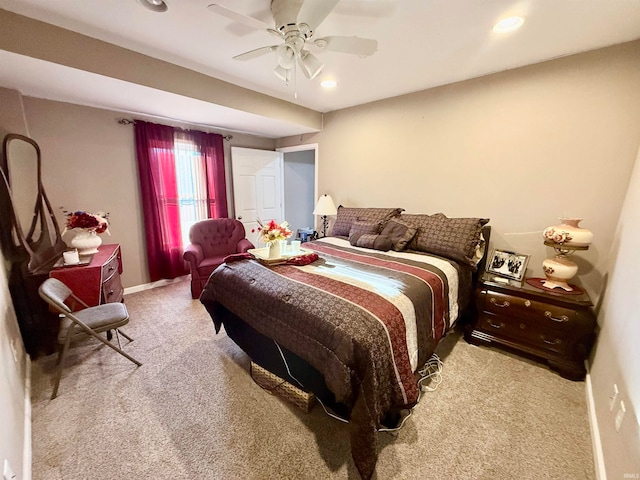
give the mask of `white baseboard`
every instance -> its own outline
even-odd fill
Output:
[[[29,355],[25,355],[25,384],[24,407],[25,411],[24,418],[24,434],[23,457],[23,468],[22,468],[24,480],[31,480],[32,476],[32,418],[31,395],[31,363]]]
[[[592,441],[592,447],[593,451],[596,480],[607,480],[607,478],[601,441],[595,407],[595,403],[593,393],[592,383],[587,361],[585,361],[587,368],[587,373],[585,378],[586,388],[586,396],[590,429]]]
[[[159,287],[165,286],[184,281],[189,276],[183,276],[173,279],[165,279],[150,283],[124,288],[124,295],[130,294]]]

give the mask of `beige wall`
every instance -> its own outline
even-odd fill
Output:
[[[135,150],[133,125],[119,125],[116,120],[130,117],[122,113],[28,97],[24,97],[25,112],[31,135],[38,143],[42,151],[43,161],[43,182],[52,205],[59,212],[58,217],[62,229],[64,224],[63,209],[110,212],[110,236],[102,235],[103,243],[117,243],[121,245],[124,265],[123,282],[125,288],[149,283]],[[232,141],[225,141],[225,155],[229,164],[231,146],[272,149],[275,145],[274,140],[243,134],[234,134]],[[227,167],[227,184],[231,186],[231,172]]]
[[[598,318],[601,328],[592,364],[592,378],[595,406],[607,469],[607,479],[633,478],[632,474],[640,475],[640,428],[637,415],[640,410],[640,349],[638,345],[640,337],[640,252],[640,155],[640,149],[611,248],[606,289]],[[615,431],[615,417],[620,407],[620,401],[624,402],[626,410],[619,432]],[[609,398],[614,392],[614,384],[618,386],[619,393],[612,410],[609,405]]]
[[[492,247],[506,248],[531,255],[529,275],[542,276],[541,263],[553,251],[543,246],[541,232],[547,226],[557,224],[559,216],[567,215],[585,218],[582,225],[593,231],[595,238],[590,251],[577,253],[574,258],[580,267],[579,277],[596,299],[603,284],[602,274],[640,139],[640,42],[635,42],[455,84],[326,114],[324,131],[318,134],[282,139],[278,147],[313,142],[319,143],[319,192],[331,194],[336,202],[348,206],[400,206],[413,213],[444,213],[450,216],[479,216],[492,218]]]
[[[4,256],[0,256],[0,372],[0,423],[1,427],[0,442],[0,461],[8,460],[13,473],[20,479],[30,478],[31,453],[30,428],[29,389],[27,385],[28,379],[29,364],[20,333],[16,316],[9,290],[8,281],[9,264]],[[16,91],[0,88],[0,140],[9,133],[27,134],[22,112],[20,95]]]

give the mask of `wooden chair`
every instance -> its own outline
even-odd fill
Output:
[[[119,334],[123,335],[129,342],[134,340],[119,329],[129,322],[129,315],[124,303],[110,303],[89,307],[80,299],[62,282],[54,278],[49,278],[43,282],[39,288],[38,293],[52,308],[63,316],[58,337],[58,343],[60,344],[54,388],[50,399],[56,398],[62,374],[64,359],[71,342],[89,336],[94,337],[138,366],[143,365],[121,349]],[[70,299],[83,305],[85,309],[73,312],[66,303]],[[115,331],[118,347],[110,342],[112,330]],[[99,334],[107,331],[107,339]]]

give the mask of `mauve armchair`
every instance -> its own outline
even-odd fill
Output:
[[[243,224],[236,219],[222,218],[200,221],[192,226],[189,233],[190,243],[185,249],[183,257],[189,264],[191,276],[191,292],[194,299],[199,297],[211,274],[224,260],[229,254],[243,253],[255,246],[246,238],[246,234]]]

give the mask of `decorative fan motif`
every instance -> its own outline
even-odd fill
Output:
[[[265,46],[234,56],[234,59],[244,61],[251,60],[275,51],[277,63],[273,73],[288,84],[291,80],[297,65],[308,79],[313,79],[320,73],[324,65],[315,55],[308,50],[308,46],[313,45],[323,50],[365,56],[369,56],[375,53],[377,48],[377,40],[343,36],[328,36],[314,39],[315,31],[337,4],[339,0],[272,0],[271,7],[275,28],[270,27],[258,19],[239,13],[219,4],[212,4],[207,7],[216,13],[253,28],[263,30],[279,37],[284,42],[277,45]]]

